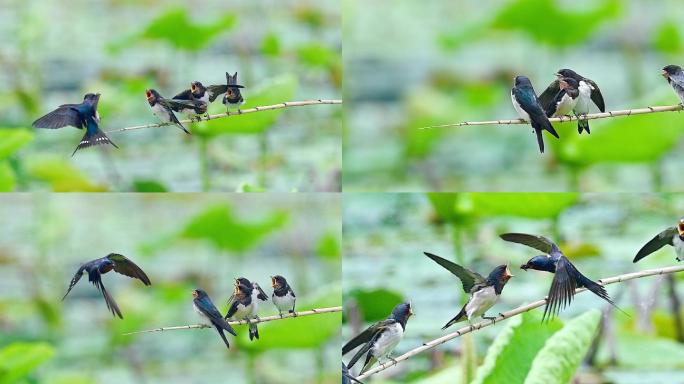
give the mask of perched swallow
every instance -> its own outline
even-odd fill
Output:
[[[602,112],[605,112],[605,104],[600,90],[595,82],[578,74],[570,69],[561,69],[556,73],[557,79],[549,85],[545,91],[541,94],[539,98],[542,105],[549,105],[560,90],[560,80],[564,78],[570,78],[575,79],[578,83],[578,89],[580,94],[577,102],[573,110],[576,116],[580,117],[590,112],[590,107],[592,103]],[[588,121],[579,119],[578,122],[578,132],[581,134],[585,129],[588,134],[590,133]]]
[[[222,316],[205,291],[201,289],[196,289],[192,291],[193,301],[193,307],[198,314],[208,322],[208,324],[214,326],[217,331],[223,340],[227,348],[230,348],[229,343],[223,331],[226,331],[235,336],[237,334],[231,326]]]
[[[532,258],[520,268],[524,270],[531,269],[553,273],[554,277],[547,298],[547,302],[542,319],[550,319],[559,314],[560,310],[572,303],[576,288],[584,287],[609,303],[619,309],[611,299],[603,286],[582,275],[563,253],[555,243],[545,237],[519,233],[507,233],[500,236],[503,240],[522,244],[546,253]]]
[[[194,99],[202,101],[208,104],[215,101],[218,96],[226,93],[229,84],[210,85],[206,87],[199,81],[192,81],[190,89],[187,89],[173,97],[173,99],[186,100],[190,100]],[[243,88],[243,86],[235,84],[233,88]],[[226,73],[227,78],[230,76]]]
[[[81,278],[84,272],[88,272],[89,280],[102,294],[109,310],[116,316],[123,319],[121,312],[117,304],[104,287],[102,280],[101,275],[113,270],[118,273],[126,276],[138,279],[147,286],[152,285],[148,277],[141,268],[137,266],[134,262],[122,255],[114,253],[111,253],[105,257],[93,260],[81,265],[72,279],[67,291],[61,300],[64,300],[69,293]]]
[[[32,123],[33,127],[53,129],[71,126],[81,129],[85,127],[86,131],[78,146],[72,154],[72,156],[80,149],[98,145],[110,144],[118,148],[105,134],[99,127],[100,118],[97,110],[100,94],[96,94],[88,93],[81,104],[65,104],[60,106],[55,110],[41,117]]]
[[[348,370],[347,366],[342,361],[342,384],[350,384],[354,383],[363,384],[363,383],[352,376],[351,375]]]
[[[186,133],[191,134],[179,121],[175,115],[173,110],[179,110],[196,107],[201,103],[193,100],[171,100],[163,98],[155,89],[148,89],[146,92],[146,98],[154,115],[158,117],[163,123],[173,123]]]
[[[674,247],[676,254],[676,261],[684,261],[684,217],[681,217],[676,226],[671,227],[664,230],[658,234],[641,248],[633,260],[634,264],[635,263],[666,245],[670,245]]]
[[[677,65],[667,65],[662,70],[662,76],[666,79],[677,95],[680,99],[680,104],[684,104],[684,73],[681,67]]]
[[[515,79],[515,84],[511,91],[511,96],[513,105],[521,118],[526,121],[530,122],[536,134],[540,152],[544,154],[544,143],[542,135],[542,130],[546,130],[558,139],[559,136],[549,121],[541,106],[531,83],[527,77],[518,75]]]
[[[403,337],[408,319],[413,313],[410,303],[403,303],[396,306],[389,317],[385,320],[378,322],[371,326],[355,337],[343,346],[342,352],[343,356],[357,347],[362,346],[348,363],[348,367],[352,368],[355,363],[366,353],[366,359],[361,373],[365,372],[369,369],[381,358],[385,357],[388,359],[393,360],[390,355],[394,349],[399,343]]]
[[[258,319],[257,315],[258,311],[259,301],[265,301],[269,299],[257,283],[250,281],[242,276],[241,278],[236,279],[234,293],[229,300],[229,310],[225,317],[227,319],[232,318],[238,320],[247,320],[249,327],[249,336],[250,340],[259,339],[258,327],[256,323],[249,321],[254,318]]]
[[[559,80],[559,91],[549,105],[543,105],[544,108],[548,117],[556,117],[569,115],[569,113],[573,111],[579,99],[579,84],[574,78],[563,78]]]
[[[236,107],[239,112],[239,106],[245,103],[240,91],[240,88],[245,88],[241,85],[237,85],[237,72],[232,76],[226,71],[226,76],[227,82],[225,94],[222,103],[226,105],[227,111],[229,107]]]
[[[442,327],[443,330],[454,324],[467,319],[470,323],[474,319],[480,316],[484,319],[492,320],[496,317],[485,317],[486,311],[490,308],[497,302],[502,291],[509,279],[513,276],[506,265],[497,266],[486,278],[476,272],[470,270],[436,255],[424,251],[424,254],[441,266],[449,271],[461,280],[465,293],[470,294],[470,298],[458,314]]]
[[[292,313],[296,313],[294,312],[296,298],[295,294],[284,277],[279,275],[271,276],[273,292],[272,297],[272,301],[278,310],[281,317],[282,317],[283,312]]]

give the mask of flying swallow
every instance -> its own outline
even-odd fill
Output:
[[[81,265],[72,279],[67,291],[61,300],[64,300],[69,293],[81,278],[84,272],[88,274],[89,280],[102,294],[109,310],[116,316],[123,319],[122,313],[114,300],[105,288],[102,281],[101,275],[113,270],[118,273],[129,277],[139,279],[147,286],[152,285],[148,277],[141,268],[137,266],[134,262],[122,255],[114,253],[111,253],[105,257],[93,260]]]
[[[643,246],[638,252],[633,261],[635,263],[666,245],[670,245],[674,247],[676,254],[676,261],[684,261],[684,216],[678,220],[677,225],[666,229],[661,232]]]
[[[574,71],[570,69],[561,69],[556,73],[557,79],[550,84],[545,91],[541,94],[539,98],[542,105],[548,105],[556,96],[560,89],[560,80],[563,78],[574,78],[578,83],[578,89],[580,94],[577,102],[573,110],[576,116],[580,117],[589,113],[591,104],[594,104],[601,112],[605,112],[605,105],[603,97],[600,90],[595,82],[578,74]],[[590,134],[589,125],[588,120],[578,119],[578,132],[581,134],[585,129],[588,134]]]
[[[577,288],[585,287],[589,290],[615,307],[619,309],[609,296],[604,287],[581,274],[577,269],[561,251],[557,245],[546,237],[520,233],[508,233],[500,235],[503,240],[522,244],[546,253],[532,258],[520,268],[524,270],[531,269],[553,273],[554,277],[547,297],[547,301],[542,320],[549,320],[559,314],[560,310],[568,306],[572,301]]]
[[[79,144],[72,154],[72,156],[80,149],[98,145],[110,144],[118,148],[106,135],[99,127],[100,118],[97,110],[100,94],[96,94],[88,93],[81,104],[65,104],[60,106],[56,109],[33,122],[32,126],[36,128],[44,128],[53,129],[71,126],[81,129],[85,127],[86,131]]]
[[[533,128],[537,137],[540,152],[544,154],[544,143],[542,135],[543,130],[547,131],[557,138],[559,138],[558,134],[549,121],[537,97],[530,80],[524,76],[516,76],[515,83],[511,91],[512,104],[522,119],[529,122]]]
[[[205,291],[201,289],[196,289],[192,291],[193,301],[193,307],[197,313],[216,329],[223,340],[227,348],[230,348],[229,343],[223,331],[226,331],[235,336],[237,334],[231,326],[222,316]]]
[[[357,347],[361,346],[349,362],[347,367],[352,368],[355,363],[366,353],[366,357],[364,366],[361,372],[362,374],[372,367],[379,359],[384,357],[388,359],[393,360],[390,355],[394,349],[399,343],[403,337],[409,317],[413,314],[410,303],[403,303],[396,306],[390,315],[387,319],[374,324],[355,337],[343,346],[342,355],[345,355]]]
[[[146,98],[154,115],[158,117],[163,123],[173,123],[186,133],[191,134],[179,121],[174,112],[174,110],[180,110],[186,108],[193,108],[200,103],[192,100],[171,100],[163,98],[155,89],[146,89]]]
[[[424,251],[424,254],[460,279],[465,293],[469,294],[470,298],[457,315],[441,328],[443,330],[454,324],[467,319],[470,323],[474,319],[481,316],[484,319],[494,320],[496,317],[485,317],[486,311],[494,305],[498,300],[504,287],[508,281],[513,276],[506,265],[500,265],[490,272],[487,278],[477,273],[436,255]]]
[[[294,292],[284,277],[279,275],[271,276],[273,292],[272,297],[272,301],[278,310],[281,317],[282,317],[283,312],[290,313],[295,313],[295,305],[296,297]]]
[[[680,99],[680,104],[684,104],[684,73],[681,67],[677,65],[666,65],[662,70],[662,76],[666,79],[677,95]]]

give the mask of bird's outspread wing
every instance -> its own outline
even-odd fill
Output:
[[[556,262],[556,271],[547,298],[547,302],[542,319],[550,319],[558,315],[560,311],[571,303],[577,287],[577,276],[579,273],[576,269],[565,256],[561,256]]]
[[[547,254],[550,254],[555,252],[559,252],[559,249],[555,243],[546,237],[521,233],[508,233],[500,235],[503,240],[517,243],[525,245],[541,251]]]
[[[138,279],[142,281],[147,286],[151,285],[150,280],[143,270],[132,261],[121,254],[112,253],[105,257],[114,262],[114,271],[118,273],[129,277]]]
[[[85,269],[85,265],[81,265],[78,270],[71,280],[67,291],[63,297],[62,300],[64,300],[68,294],[69,294],[72,289],[78,282],[81,278]]]
[[[470,292],[474,285],[485,282],[486,279],[481,275],[476,272],[470,270],[443,258],[428,252],[424,252],[425,255],[456,276],[461,280],[465,293],[470,293]]]
[[[666,245],[672,245],[672,241],[674,236],[678,233],[677,227],[670,227],[663,231],[658,234],[644,245],[637,253],[633,260],[634,264],[635,263],[650,254],[656,251]]]
[[[85,123],[77,109],[78,105],[76,104],[64,104],[33,122],[32,126],[38,128],[45,128],[52,129],[61,128],[67,126],[72,126],[80,129],[84,127]]]

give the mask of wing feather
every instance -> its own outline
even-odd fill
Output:
[[[637,253],[633,260],[633,264],[637,262],[648,255],[658,250],[666,245],[673,245],[672,241],[674,236],[678,233],[677,227],[670,227],[663,231],[658,234],[645,244]]]
[[[436,255],[428,252],[424,252],[425,255],[456,276],[461,280],[465,293],[470,293],[470,292],[474,285],[485,282],[486,279],[481,275],[476,272],[470,270]]]
[[[132,261],[121,254],[112,253],[105,257],[114,262],[114,271],[118,273],[129,277],[138,279],[142,281],[147,286],[151,285],[150,280],[143,270]]]

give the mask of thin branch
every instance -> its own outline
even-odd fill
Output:
[[[341,312],[343,307],[338,306],[336,307],[330,307],[314,309],[292,313],[283,314],[282,316],[276,315],[249,320],[253,324],[278,320],[322,314],[328,313]],[[195,325],[189,325],[166,327],[140,331],[125,333],[122,335],[131,335],[145,333],[157,332],[177,330],[212,328],[210,325],[202,324],[197,324]],[[231,325],[244,325],[249,323],[245,320],[238,320],[234,321],[227,321]]]
[[[580,120],[590,120],[635,115],[665,112],[683,111],[684,107],[682,104],[671,106],[659,106],[636,109],[621,110],[575,116],[565,116],[549,118],[549,122],[568,122]],[[500,120],[463,122],[423,127],[418,129],[428,129],[465,126],[480,125],[500,125],[523,124],[529,124],[528,121],[521,119],[510,119],[508,120]]]
[[[206,116],[201,116],[194,120],[187,119],[179,121],[182,123],[189,123],[201,121],[206,121],[240,115],[258,112],[280,109],[294,107],[314,105],[321,105],[342,104],[342,100],[331,99],[333,100],[318,99],[318,100],[293,101],[280,103],[272,105],[258,106],[251,108],[232,112],[228,112]],[[158,124],[151,124],[136,126],[122,128],[106,131],[106,133],[120,132],[134,130],[161,127],[174,124],[172,123],[160,123]]]
[[[454,332],[430,341],[426,342],[421,346],[407,352],[391,361],[391,360],[381,364],[357,377],[358,380],[362,380],[371,376],[413,356],[466,334],[494,324],[497,322],[523,313],[542,306],[546,304],[546,298],[524,305],[507,312],[501,314],[493,320],[485,320],[478,323],[463,327]],[[684,266],[674,266],[665,268],[648,270],[620,275],[598,280],[601,285],[607,285],[644,277],[648,276],[668,274],[684,271]],[[585,288],[576,289],[576,294],[586,290]]]

